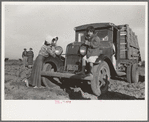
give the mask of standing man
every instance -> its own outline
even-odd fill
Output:
[[[96,61],[96,60],[101,53],[99,49],[101,44],[101,40],[100,39],[95,32],[95,30],[93,26],[89,26],[89,28],[88,26],[86,30],[87,34],[87,35],[85,39],[85,43],[83,43],[87,46],[88,46],[87,54],[83,57],[82,62],[82,71],[77,74],[85,75],[85,71],[86,63],[89,63],[90,66],[88,70],[88,74],[86,75],[92,75],[92,71],[93,65]]]
[[[27,61],[27,52],[25,47],[24,50],[22,54],[23,62],[23,64],[24,68],[28,66]]]
[[[31,47],[27,53],[28,60],[27,58],[28,66],[30,68],[32,68],[33,64],[34,53],[33,52]]]

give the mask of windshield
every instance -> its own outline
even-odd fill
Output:
[[[79,38],[77,38],[78,42],[84,42],[85,38],[85,34],[83,32],[79,32],[77,37]]]
[[[97,34],[101,41],[108,41],[108,30],[104,29],[106,30],[99,30],[97,33]]]
[[[96,30],[95,32],[102,42],[103,41],[108,41],[109,39],[109,35],[112,35],[109,33],[111,33],[109,29],[99,29],[101,30]],[[85,36],[88,34],[84,31],[80,32],[76,32],[76,41],[80,42],[84,42],[85,40]]]

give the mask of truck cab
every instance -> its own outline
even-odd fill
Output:
[[[97,24],[92,24],[80,26],[74,28],[75,32],[75,42],[72,43],[67,46],[66,51],[66,57],[65,70],[69,70],[67,71],[74,70],[78,70],[74,68],[74,69],[71,67],[78,67],[74,65],[82,63],[81,62],[82,56],[79,52],[80,46],[84,43],[86,34],[86,28],[89,26],[93,26],[95,29],[96,34],[97,34],[101,41],[101,45],[100,50],[104,56],[105,54],[109,59],[110,60],[112,61],[113,47],[113,43],[116,48],[117,50],[117,46],[115,46],[116,43],[113,41],[116,40],[115,33],[117,33],[117,31],[113,31],[117,28],[115,27],[114,27],[108,23],[95,23]]]

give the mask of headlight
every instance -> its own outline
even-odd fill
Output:
[[[84,56],[85,55],[87,51],[87,47],[85,46],[81,46],[80,49],[80,54]]]
[[[55,49],[55,54],[57,55],[61,55],[63,52],[63,48],[60,46],[56,46]]]

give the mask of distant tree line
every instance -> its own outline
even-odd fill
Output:
[[[10,58],[5,58],[5,62],[8,61],[9,59]],[[20,61],[22,61],[22,59],[17,59]],[[10,59],[10,60],[14,60],[15,59]]]

